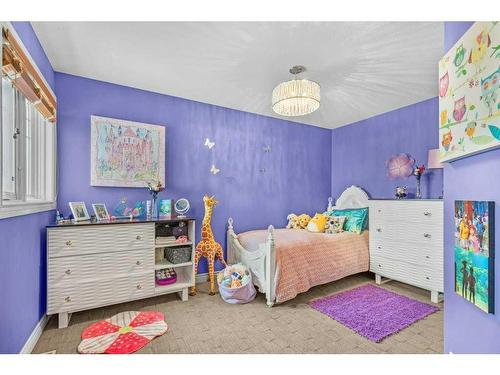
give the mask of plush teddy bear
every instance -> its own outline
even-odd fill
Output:
[[[286,227],[288,229],[300,229],[298,216],[296,214],[292,213],[287,216],[288,223]]]
[[[307,226],[307,230],[311,232],[320,233],[324,232],[325,230],[325,225],[327,221],[327,219],[326,215],[318,213],[316,213],[312,219],[309,222]]]
[[[298,216],[299,228],[302,229],[306,229],[308,224],[311,219],[311,218],[309,215],[305,214],[300,214],[302,215]]]

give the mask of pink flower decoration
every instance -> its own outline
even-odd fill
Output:
[[[406,178],[410,176],[414,172],[414,168],[415,160],[409,155],[405,153],[400,153],[402,154],[393,155],[386,161],[387,171],[387,176],[391,179],[402,178]]]
[[[143,347],[156,337],[164,334],[168,328],[167,324],[164,320],[164,316],[161,312],[149,311],[145,312],[130,311],[120,313],[108,319],[97,322],[86,328],[82,333],[82,341],[78,347],[78,352],[86,354],[97,354],[101,353],[110,354],[127,354],[135,352]]]

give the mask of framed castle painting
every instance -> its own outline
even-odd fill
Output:
[[[145,187],[148,181],[160,181],[165,185],[165,128],[161,126],[96,116],[91,116],[91,186],[137,187]]]
[[[488,201],[455,201],[455,211],[454,215],[455,223],[454,255],[455,273],[455,292],[459,295],[485,312],[494,313],[494,265],[495,251],[494,235],[495,231],[494,212],[494,202]]]
[[[443,162],[457,159],[495,148],[500,146],[500,22],[476,22],[439,62],[439,115],[440,159]]]

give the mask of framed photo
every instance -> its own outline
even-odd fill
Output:
[[[98,221],[107,220],[109,220],[110,217],[105,204],[103,203],[93,203],[92,206],[95,214]]]
[[[457,294],[487,313],[494,313],[494,270],[495,246],[494,237],[495,231],[494,202],[490,201],[455,201],[455,244],[454,248],[455,256],[455,290]]]
[[[90,218],[86,207],[85,202],[69,202],[70,207],[74,218],[74,221],[81,221],[90,220]]]
[[[168,199],[163,199],[161,200],[160,201],[159,208],[159,212],[160,218],[170,218],[172,215],[172,200]]]

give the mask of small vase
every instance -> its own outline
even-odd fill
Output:
[[[159,219],[158,218],[157,199],[157,197],[155,196],[153,196],[152,203],[151,212],[151,216],[153,220]]]
[[[421,181],[420,177],[417,177],[417,182],[416,193],[415,197],[416,199],[420,199],[422,198],[421,189]]]

